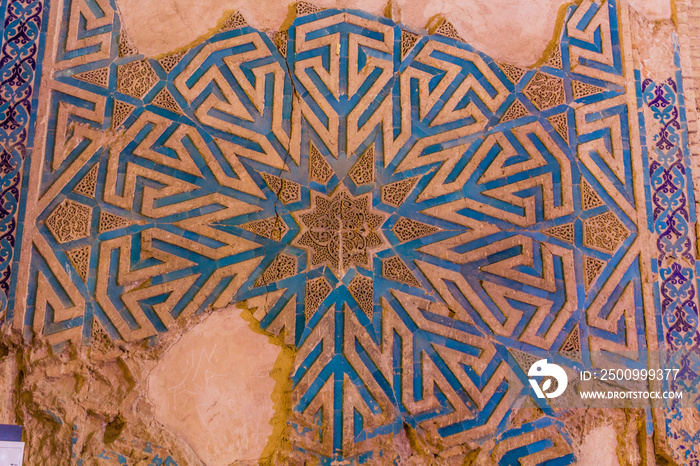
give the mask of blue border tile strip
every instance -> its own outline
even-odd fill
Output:
[[[5,5],[0,56],[0,276],[0,311],[4,311],[8,320],[12,319],[12,302],[15,290],[13,270],[19,262],[15,249],[21,241],[21,229],[18,225],[24,206],[20,203],[23,165],[25,158],[30,156],[36,117],[36,108],[41,72],[39,51],[43,46],[48,0],[5,0]]]
[[[659,282],[654,286],[655,299],[659,307],[660,332],[659,339],[665,367],[678,370],[678,377],[665,382],[665,389],[682,392],[691,398],[691,409],[700,409],[698,386],[700,382],[700,326],[698,304],[698,267],[693,227],[696,222],[696,216],[685,104],[683,97],[683,84],[678,43],[674,36],[674,45],[676,73],[663,82],[644,79],[637,71],[637,81],[642,129],[646,129],[649,160],[647,178],[649,195],[652,205],[650,219],[656,239],[657,256],[652,263],[652,271],[659,274]],[[684,464],[698,464],[700,432],[688,432],[681,421],[689,414],[688,409],[681,409],[681,400],[666,400],[667,415],[666,420],[667,433],[676,458]],[[653,119],[644,121],[644,108]]]

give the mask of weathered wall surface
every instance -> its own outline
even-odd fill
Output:
[[[77,350],[71,346],[58,353],[39,341],[29,346],[15,339],[6,339],[2,361],[6,376],[2,394],[6,401],[2,422],[23,424],[28,433],[26,464],[149,464],[231,464],[230,458],[251,462],[273,455],[282,446],[289,399],[285,393],[291,355],[282,353],[280,342],[250,330],[250,313],[233,307],[195,319],[185,328],[173,331],[156,346],[115,342],[101,329],[95,331],[91,345]]]
[[[436,16],[448,17],[458,33],[465,41],[493,58],[522,66],[532,65],[541,59],[548,45],[556,41],[557,27],[561,22],[560,10],[568,3],[564,0],[501,0],[497,2],[482,0],[472,0],[468,2],[445,0],[427,2],[364,0],[350,2],[346,0],[323,0],[314,4],[326,8],[353,8],[381,16],[389,15],[393,19],[415,30],[425,29],[429,22]],[[240,11],[252,26],[261,30],[280,31],[294,15],[294,2],[290,0],[266,2],[243,0],[230,2],[210,1],[194,2],[187,0],[147,1],[119,0],[117,4],[123,19],[123,25],[140,52],[148,56],[163,54],[185,46],[208,34],[228,11]],[[664,14],[650,6],[645,6],[653,15]],[[150,10],[155,14],[143,14]]]
[[[215,465],[229,465],[232,457],[242,461],[254,462],[263,456],[264,449],[273,434],[272,420],[275,414],[273,401],[274,381],[271,375],[276,361],[280,356],[280,349],[270,344],[267,337],[255,333],[251,335],[247,323],[234,312],[219,312],[209,317],[178,340],[159,361],[149,374],[147,395],[149,402],[153,404],[155,419],[193,448],[204,463]]]
[[[696,404],[700,367],[695,203],[698,143],[697,70],[698,9],[686,0],[502,0],[257,2],[250,1],[18,0],[7,2],[0,59],[0,208],[0,308],[3,318],[0,352],[0,422],[24,424],[28,464],[226,465],[231,464],[566,464],[635,465],[695,464],[700,454],[700,415]],[[684,399],[594,403],[581,396],[588,391],[683,392]],[[647,371],[640,381],[600,380],[601,371],[611,369]],[[648,375],[661,367],[663,378]]]

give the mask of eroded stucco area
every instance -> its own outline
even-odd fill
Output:
[[[350,2],[346,0],[319,0],[314,4],[328,8],[355,8],[381,16],[387,15],[414,29],[424,29],[437,16],[447,17],[464,40],[493,58],[522,66],[530,66],[542,59],[546,48],[554,43],[563,18],[563,8],[572,2],[565,0],[470,0],[466,1],[444,0],[427,2],[368,0]],[[283,28],[294,11],[292,0],[258,2],[247,0],[237,0],[233,2],[177,0],[155,1],[117,0],[124,25],[139,50],[146,55],[160,55],[185,46],[207,34],[229,10],[238,10],[256,29],[277,31]],[[653,22],[670,20],[673,13],[670,0],[630,0],[630,6],[647,20]],[[660,44],[649,43],[649,48]],[[145,10],[154,14],[144,14]]]
[[[523,66],[532,65],[541,58],[546,48],[554,39],[555,30],[561,21],[560,9],[566,4],[567,0],[501,0],[497,1],[479,0],[460,1],[456,0],[443,0],[426,2],[404,1],[386,2],[382,0],[322,0],[314,3],[319,7],[359,9],[380,16],[387,15],[414,29],[424,29],[435,16],[441,15],[449,18],[456,30],[467,42],[496,59]],[[124,26],[141,52],[147,55],[159,55],[187,45],[209,32],[228,10],[240,11],[252,26],[262,30],[280,30],[289,19],[294,10],[292,0],[258,2],[245,0],[226,2],[211,0],[196,2],[189,0],[149,0],[145,1],[129,0],[118,0],[118,4],[124,21]],[[143,14],[150,10],[154,14]],[[653,7],[644,7],[653,11]]]
[[[279,345],[268,337],[251,330],[249,312],[231,306],[214,314],[194,318],[186,327],[175,330],[160,341],[159,346],[114,342],[103,329],[97,327],[91,345],[78,348],[69,346],[59,351],[39,342],[29,345],[13,338],[5,338],[0,348],[2,372],[0,393],[7,409],[1,413],[1,421],[22,424],[28,433],[25,464],[133,464],[156,465],[195,464],[228,465],[233,457],[250,465],[280,446],[279,428],[275,429],[275,412],[284,413],[285,399],[283,385],[275,381],[276,367],[286,367]]]
[[[162,356],[147,378],[147,399],[154,405],[154,418],[193,448],[198,457],[207,465],[230,465],[232,457],[239,461],[254,462],[260,458],[273,433],[272,419],[275,414],[273,400],[274,380],[270,374],[280,354],[280,348],[270,344],[268,337],[252,332],[247,322],[232,310],[213,314],[182,337]]]
[[[581,380],[580,371],[616,367],[644,369],[662,352],[674,367],[695,367],[697,332],[692,199],[686,150],[685,103],[675,44],[679,22],[671,1],[609,0],[484,0],[316,2],[152,0],[65,0],[49,7],[34,153],[27,161],[27,203],[15,309],[0,356],[0,400],[0,420],[26,425],[29,464],[128,464],[148,465],[309,464],[622,465],[692,463],[700,419],[692,406],[661,402],[604,407],[582,404],[578,393],[590,387],[603,391],[625,388],[620,383]],[[563,366],[569,389],[558,399],[537,398],[530,389],[530,370],[544,357]],[[694,391],[690,382],[669,382],[671,389]],[[698,378],[689,368],[681,380]]]

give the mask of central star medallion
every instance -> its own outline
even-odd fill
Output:
[[[371,193],[354,196],[350,194],[342,183],[330,197],[312,190],[310,208],[293,214],[302,229],[291,243],[307,251],[309,268],[327,266],[340,278],[353,266],[372,270],[372,251],[386,247],[388,243],[379,229],[386,219],[386,215],[373,209]]]

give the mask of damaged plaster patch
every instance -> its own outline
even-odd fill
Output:
[[[633,41],[638,44],[645,44],[645,47],[636,47],[635,52],[635,68],[641,69],[641,75],[659,82],[667,80],[669,70],[674,68],[673,36],[676,31],[671,19],[661,20],[651,20],[642,14],[631,11],[630,19],[632,36]]]
[[[555,34],[557,27],[559,8],[572,2],[565,0],[440,0],[432,2],[418,2],[405,0],[391,2],[398,21],[413,29],[423,29],[434,15],[440,14],[453,24],[460,36],[468,43],[495,59],[523,66],[530,66],[539,60]],[[208,34],[226,12],[232,10],[239,10],[252,27],[262,30],[279,30],[289,15],[290,8],[295,2],[288,0],[241,0],[226,2],[215,0],[117,0],[121,18],[125,29],[139,52],[147,56],[155,56],[181,48]],[[324,8],[352,8],[383,16],[387,8],[387,0],[316,0],[311,3]]]
[[[619,466],[619,463],[616,452],[617,444],[617,433],[615,429],[612,425],[607,425],[595,428],[587,434],[579,448],[577,456],[579,465],[613,466]]]
[[[163,429],[153,420],[152,407],[142,397],[139,381],[144,377],[146,367],[151,367],[162,352],[157,348],[133,343],[113,342],[105,338],[94,339],[92,346],[61,345],[62,349],[53,348],[45,342],[35,341],[29,347],[23,342],[20,332],[7,332],[2,335],[3,343],[0,348],[7,348],[8,355],[2,357],[5,351],[0,351],[0,365],[13,374],[13,385],[3,384],[0,388],[0,397],[13,403],[4,414],[3,423],[23,425],[25,434],[25,464],[96,464],[106,459],[116,459],[120,455],[127,457],[135,464],[148,464],[157,454],[163,459],[173,459],[179,464],[202,464],[188,446]],[[177,336],[175,332],[165,336],[166,343]],[[163,445],[157,452],[146,445]]]
[[[631,408],[625,409],[611,408],[597,409],[593,408],[585,409],[579,408],[566,411],[560,413],[560,418],[574,441],[572,446],[579,465],[587,465],[608,466],[648,464],[644,444],[646,436],[644,410]]]
[[[522,66],[531,66],[540,59],[555,33],[561,32],[557,27],[558,11],[564,5],[572,3],[566,0],[445,0],[426,2],[403,2],[402,22],[414,27],[424,26],[426,20],[435,15],[440,14],[450,21],[467,43],[497,60]]]
[[[256,461],[261,455],[273,430],[271,420],[275,412],[272,398],[275,382],[270,374],[280,352],[280,347],[269,343],[266,336],[251,332],[246,321],[238,315],[239,310],[231,309],[215,313],[189,331],[165,353],[148,377],[148,397],[155,407],[155,418],[169,430],[183,439],[208,466],[227,465],[234,461]]]
[[[651,21],[656,21],[670,19],[672,15],[672,11],[671,0],[629,0],[630,7],[642,15],[647,19]]]

